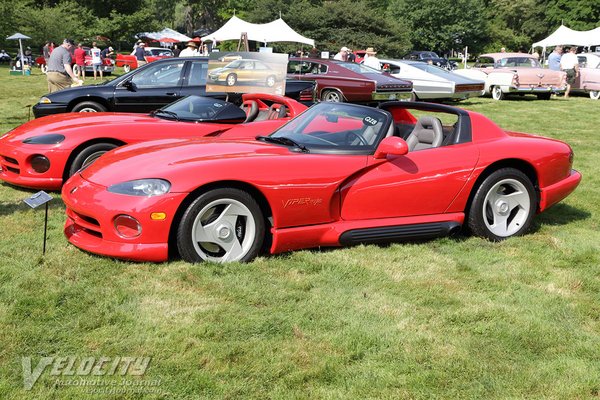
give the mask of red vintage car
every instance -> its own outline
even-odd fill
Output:
[[[104,153],[121,145],[162,138],[215,136],[241,125],[245,128],[236,132],[240,135],[268,134],[291,118],[306,110],[305,106],[291,99],[280,96],[265,94],[244,94],[242,108],[224,101],[207,97],[189,96],[149,114],[144,115],[129,113],[70,113],[53,115],[30,121],[16,128],[0,138],[0,180],[19,186],[52,190],[58,190],[66,178],[90,164]]]
[[[82,47],[85,51],[85,73],[93,73],[92,59],[89,47]],[[105,74],[110,74],[114,71],[115,61],[109,58],[103,58],[102,61],[102,69]],[[38,56],[35,60],[36,65],[40,67],[44,73],[45,72],[46,64],[45,58],[42,56]],[[73,65],[75,64],[75,60],[73,56]]]
[[[158,47],[148,47],[144,49],[147,62],[152,62],[161,59],[173,57],[174,53],[170,49]],[[128,55],[118,54],[116,58],[116,67],[123,67],[126,73],[133,69],[138,68],[137,58],[133,55]]]
[[[572,169],[573,153],[568,145],[557,140],[504,131],[483,115],[448,106],[424,103],[392,102],[374,108],[346,103],[322,102],[312,107],[270,135],[241,140],[226,132],[221,138],[169,139],[127,146],[114,150],[70,178],[63,187],[62,196],[67,208],[66,237],[75,246],[93,253],[132,260],[161,261],[178,252],[183,259],[192,262],[207,260],[221,262],[252,260],[266,245],[271,254],[297,249],[428,238],[451,234],[466,226],[472,233],[495,241],[526,233],[535,215],[563,199],[576,188],[581,178],[580,173]]]
[[[320,59],[300,58],[290,58],[288,65],[288,79],[295,79],[317,81],[318,90],[318,96],[322,101],[338,102],[342,101],[358,103],[371,103],[391,100],[410,99],[412,92],[412,83],[394,77],[390,75],[356,63]]]

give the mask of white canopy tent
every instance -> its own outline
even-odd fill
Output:
[[[24,55],[23,51],[22,40],[31,39],[31,38],[27,36],[20,33],[16,33],[6,38],[8,40],[19,40],[19,44],[21,61],[21,66],[23,76],[25,74],[24,59]]]
[[[220,29],[202,38],[202,41],[212,41],[239,40],[244,32],[248,35],[246,39],[265,43],[278,42],[293,42],[309,44],[314,47],[314,40],[304,37],[296,32],[280,18],[269,23],[263,24],[254,24],[243,20],[233,15]]]
[[[135,36],[144,37],[155,40],[161,42],[161,39],[170,39],[169,42],[173,40],[180,42],[187,42],[193,40],[193,39],[172,29],[168,28],[164,28],[163,30],[156,32],[145,32],[139,33]]]
[[[587,31],[575,31],[563,25],[561,25],[558,29],[546,38],[533,44],[531,48],[542,47],[545,54],[545,48],[560,45],[570,45],[585,46],[587,47],[595,45],[600,45],[600,27]]]

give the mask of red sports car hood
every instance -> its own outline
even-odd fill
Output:
[[[10,142],[20,142],[26,138],[48,134],[63,134],[67,133],[71,130],[92,129],[105,129],[110,132],[112,126],[118,126],[122,130],[124,126],[129,124],[138,127],[142,124],[149,123],[154,124],[173,124],[175,121],[156,118],[143,114],[125,113],[63,113],[40,118],[28,122],[14,129],[6,136],[1,139]]]
[[[175,177],[190,174],[208,174],[211,168],[217,168],[220,174],[231,170],[232,179],[251,164],[256,165],[254,160],[260,156],[263,161],[265,157],[286,156],[298,155],[285,147],[265,143],[254,140],[220,140],[201,138],[193,139],[172,139],[148,142],[125,146],[107,153],[82,172],[82,176],[87,180],[103,186],[109,186],[120,182],[148,178],[160,178],[169,180],[173,185],[173,191],[185,191],[185,188],[177,187]]]

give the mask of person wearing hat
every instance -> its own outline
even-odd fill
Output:
[[[334,60],[343,61],[348,61],[348,54],[350,53],[350,49],[344,46],[340,50],[334,57]]]
[[[114,54],[114,50],[113,47],[109,46],[101,51],[101,58],[103,59],[108,58]]]
[[[363,64],[367,66],[377,70],[381,70],[381,65],[379,60],[376,56],[377,52],[375,51],[374,51],[373,47],[370,47],[366,49],[366,54],[364,59]]]
[[[187,43],[187,47],[181,51],[179,57],[185,57],[198,56],[200,55],[197,49],[197,46],[195,42],[191,41]]]
[[[48,89],[50,93],[69,87],[74,82],[78,84],[82,84],[82,81],[75,76],[71,67],[72,61],[71,50],[74,45],[74,41],[71,39],[65,39],[62,44],[62,45],[55,48],[50,55],[47,66],[48,70],[47,75]]]
[[[138,67],[140,67],[146,64],[147,64],[146,54],[145,49],[145,44],[146,43],[143,42],[139,43],[134,53],[134,55],[136,59]]]

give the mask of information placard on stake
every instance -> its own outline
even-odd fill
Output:
[[[48,203],[54,198],[44,191],[40,191],[27,198],[23,200],[28,206],[34,209],[42,205],[45,205],[44,233],[43,240],[43,255],[45,255],[46,249],[47,232],[48,212]]]

